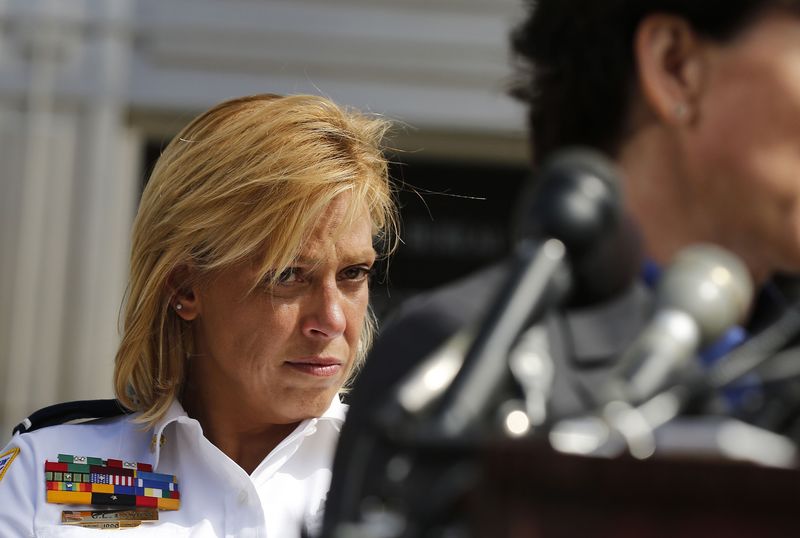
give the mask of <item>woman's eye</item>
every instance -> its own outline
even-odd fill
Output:
[[[342,277],[347,280],[362,280],[370,276],[372,271],[371,267],[363,266],[353,266],[355,267],[350,267],[342,271]]]
[[[299,281],[299,270],[296,268],[288,268],[282,271],[277,280],[278,284],[288,284]]]

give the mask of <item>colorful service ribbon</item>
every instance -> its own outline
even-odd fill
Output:
[[[135,463],[118,460],[59,454],[57,462],[45,461],[45,474],[47,502],[54,503],[125,507],[156,508],[160,510],[178,510],[180,506],[180,494],[176,476],[152,472],[152,465],[144,463]]]

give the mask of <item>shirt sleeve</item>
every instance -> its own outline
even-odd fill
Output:
[[[7,446],[0,450],[0,537],[12,536],[25,538],[35,536],[34,529],[34,521],[37,490],[36,485],[40,479],[43,480],[42,469],[37,468],[32,448],[21,435],[15,435]]]

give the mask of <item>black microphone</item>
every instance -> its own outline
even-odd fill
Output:
[[[555,238],[565,243],[572,279],[567,299],[569,306],[578,307],[596,304],[617,296],[626,289],[639,275],[641,260],[640,242],[636,227],[623,207],[623,201],[619,186],[619,174],[615,165],[599,152],[583,148],[568,148],[557,153],[545,162],[528,195],[524,196],[517,220],[518,235],[522,237]]]
[[[518,246],[510,274],[490,308],[452,382],[442,388],[443,395],[436,403],[425,433],[452,438],[464,433],[486,413],[499,386],[508,372],[507,355],[522,331],[555,307],[559,307],[567,301],[573,304],[590,304],[601,301],[621,292],[631,284],[638,272],[640,262],[637,237],[623,211],[615,168],[600,154],[590,150],[568,149],[547,160],[538,176],[529,210],[524,214],[519,227],[526,237]],[[401,386],[401,391],[410,392],[407,386]]]
[[[617,400],[636,405],[655,395],[669,381],[670,377],[689,361],[700,349],[718,339],[732,326],[742,321],[749,310],[753,297],[753,284],[748,270],[739,258],[719,246],[708,244],[696,244],[681,250],[662,276],[657,286],[655,313],[650,323],[622,357],[611,378],[601,392],[601,401],[606,402]]]

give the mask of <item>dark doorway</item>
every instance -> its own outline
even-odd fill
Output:
[[[410,160],[392,165],[391,173],[399,188],[398,198],[401,208],[403,242],[389,264],[388,278],[383,281],[378,277],[373,287],[373,307],[380,318],[408,296],[456,279],[506,256],[510,253],[512,217],[522,183],[528,170],[521,166],[429,160]]]

